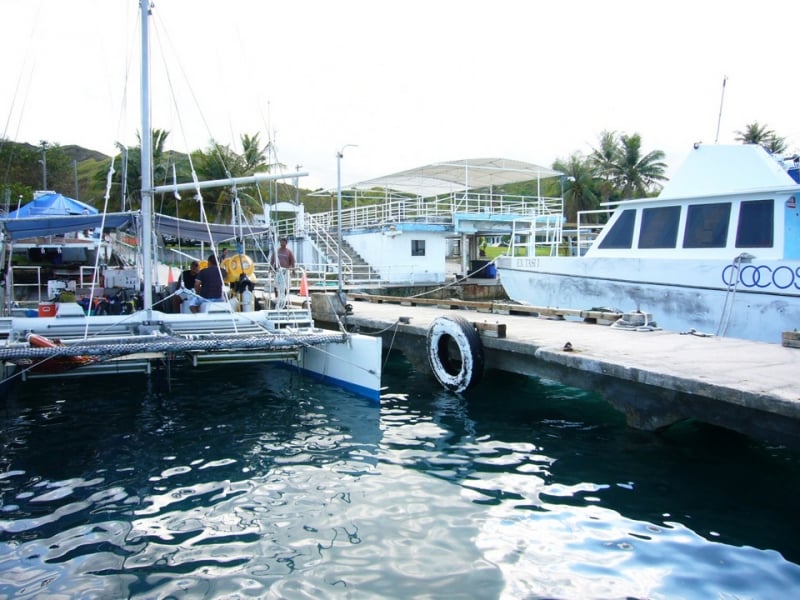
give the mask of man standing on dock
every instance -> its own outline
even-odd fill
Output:
[[[295,258],[291,250],[287,246],[288,239],[285,237],[280,238],[280,246],[276,252],[276,262],[275,266],[287,269],[293,269],[295,266]]]
[[[280,296],[280,290],[284,290],[284,293],[288,293],[289,287],[289,277],[287,271],[295,268],[295,258],[291,250],[287,246],[288,241],[285,236],[280,239],[280,247],[277,249],[273,258],[273,265],[276,270],[276,276],[275,283],[276,287],[275,291],[276,297]]]

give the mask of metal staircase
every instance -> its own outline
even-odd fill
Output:
[[[308,237],[320,255],[319,263],[327,263],[329,269],[334,272],[338,271],[339,253],[339,246],[336,239],[331,233],[333,228],[326,218],[321,218],[317,215],[307,214],[305,219],[306,231]],[[380,274],[368,262],[364,260],[346,240],[342,240],[341,248],[342,276],[344,282],[349,284],[368,283],[376,283],[380,281]]]

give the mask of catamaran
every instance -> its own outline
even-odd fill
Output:
[[[288,283],[277,290],[277,298],[271,298],[272,289],[260,291],[264,300],[258,305],[250,301],[204,303],[201,313],[170,312],[163,301],[171,294],[192,295],[192,290],[166,289],[157,282],[158,262],[153,254],[154,233],[189,228],[189,224],[153,212],[153,196],[158,193],[178,193],[189,189],[199,197],[202,189],[227,185],[234,191],[245,186],[283,177],[299,178],[305,173],[286,175],[264,174],[206,182],[153,186],[150,110],[149,23],[152,7],[149,0],[139,0],[141,19],[141,142],[142,204],[140,212],[5,217],[0,222],[3,249],[8,255],[15,244],[34,236],[59,236],[68,232],[134,228],[142,260],[127,285],[141,292],[141,310],[123,311],[119,314],[95,314],[93,302],[85,308],[75,301],[53,303],[52,313],[35,314],[15,308],[12,298],[6,296],[6,315],[0,318],[0,360],[3,366],[3,381],[26,380],[38,377],[100,375],[137,372],[150,374],[156,365],[278,362],[288,364],[321,379],[374,399],[379,399],[381,374],[381,338],[318,328],[313,322],[309,297],[300,304],[289,301],[288,277],[277,278]],[[232,226],[196,222],[193,237],[207,240],[213,252],[220,240],[236,239],[239,252],[227,262],[240,265],[246,278],[250,259],[244,254],[243,233]],[[99,281],[99,269],[89,269],[92,296]],[[252,292],[247,287],[229,292],[230,296]],[[113,269],[104,272],[109,277],[127,270]],[[104,242],[102,234],[93,241],[98,249]],[[342,301],[331,303],[334,314]]]

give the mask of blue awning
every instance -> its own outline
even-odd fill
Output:
[[[17,240],[34,237],[56,235],[72,232],[93,229],[101,227],[118,229],[133,224],[137,213],[129,213],[110,213],[105,215],[97,214],[54,216],[50,217],[42,216],[34,216],[23,218],[18,218],[7,217],[0,220],[0,226],[12,240]]]

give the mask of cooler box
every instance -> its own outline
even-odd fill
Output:
[[[56,315],[56,304],[52,302],[44,302],[38,304],[38,317],[52,317]]]

